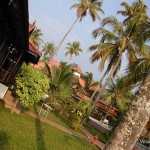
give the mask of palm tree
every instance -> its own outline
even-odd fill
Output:
[[[91,98],[91,96],[93,93],[93,92],[97,86],[98,86],[100,90],[100,85],[98,81],[94,81],[93,76],[94,75],[90,72],[86,72],[86,73],[82,75],[82,77],[85,81],[85,85],[84,90],[88,95],[86,96],[90,96]]]
[[[128,81],[126,77],[118,77],[114,80],[116,81],[112,80],[111,80],[110,84],[109,82],[107,89],[106,87],[106,92],[102,95],[102,99],[106,99],[111,102],[110,108],[105,117],[104,116],[104,120],[109,114],[110,109],[111,111],[112,106],[115,106],[123,115],[127,110],[129,106],[130,103],[131,105],[131,100],[132,96],[130,87],[129,86],[128,84],[127,86],[127,81]]]
[[[49,98],[47,98],[47,102],[49,102],[55,110],[55,107],[59,108],[61,113],[66,109],[64,108],[71,107],[69,106],[75,103],[72,100],[71,96],[73,93],[73,91],[71,87],[69,86],[72,85],[75,81],[74,76],[72,72],[70,72],[72,65],[68,65],[65,63],[61,63],[61,66],[58,68],[54,66],[50,69],[50,68],[46,63],[47,75],[50,77],[51,81],[50,87]]]
[[[100,12],[104,13],[105,12],[101,9],[102,3],[102,2],[98,0],[79,0],[80,2],[80,3],[72,5],[71,8],[71,9],[73,8],[77,8],[77,17],[76,19],[71,26],[63,38],[58,46],[57,50],[59,50],[59,49],[67,36],[70,32],[78,20],[82,21],[82,18],[86,16],[87,12],[88,11],[89,11],[93,21],[97,20],[95,19],[100,19],[98,12]]]
[[[65,56],[70,55],[70,59],[71,59],[73,54],[76,56],[78,56],[81,51],[82,53],[82,49],[80,47],[80,42],[78,41],[73,42],[71,45],[70,41],[68,44],[67,42],[67,46],[66,49],[68,50],[65,54]]]
[[[110,80],[116,74],[119,69],[121,65],[121,60],[124,52],[126,51],[127,53],[127,57],[129,62],[133,62],[136,58],[134,47],[132,44],[132,37],[134,29],[134,24],[131,24],[126,26],[124,25],[120,22],[118,22],[116,18],[112,17],[107,17],[102,20],[102,27],[99,28],[93,31],[93,37],[96,38],[99,36],[102,36],[100,43],[100,44],[93,45],[89,48],[90,50],[91,51],[96,50],[93,55],[92,54],[91,61],[92,63],[100,59],[101,59],[99,66],[100,70],[103,70],[106,60],[108,61],[108,65],[105,73],[108,73],[111,69],[111,71],[106,81],[102,87],[100,92],[95,101],[92,107],[91,112],[94,108],[94,106],[99,100],[99,99],[104,91],[106,86]],[[107,25],[111,25],[112,29],[113,29],[112,32],[104,28]]]
[[[131,22],[133,23],[131,24],[137,25],[134,28],[138,28],[139,31],[139,28],[137,23],[139,19],[141,23],[141,21],[144,22],[148,19],[147,13],[146,15],[147,6],[140,0],[138,0],[131,5],[131,6],[127,3],[126,2],[122,2],[121,5],[122,6],[126,9],[124,10],[117,11],[117,13],[122,15],[126,17],[127,17],[123,22],[124,26],[125,25],[129,24],[130,26]],[[108,71],[111,67],[108,67],[108,68],[105,72],[102,78],[101,79],[100,83],[102,82],[104,78]],[[142,47],[141,41],[142,42],[141,38],[137,38],[139,39],[138,42],[136,38],[136,44],[140,45]],[[145,47],[144,45],[143,48],[141,48],[144,52],[142,53],[146,53],[145,49],[144,51]],[[92,97],[91,99],[93,99],[94,94],[95,96],[96,90]],[[141,37],[140,33],[138,36]],[[140,31],[143,32],[143,29]],[[130,20],[130,24],[129,22]],[[135,34],[134,32],[133,34]],[[132,21],[131,20],[132,18]]]
[[[133,100],[129,110],[123,120],[116,129],[110,140],[106,145],[104,149],[104,150],[108,150],[125,149],[131,150],[134,146],[144,128],[149,120],[150,116],[150,92],[149,94],[150,87],[150,83],[149,64],[149,54],[144,49],[144,54],[146,54],[146,57],[141,57],[137,60],[135,62],[131,68],[135,70],[138,75],[133,74],[133,83],[140,82],[142,81],[141,87],[140,87]],[[150,39],[150,33],[145,31],[149,31],[149,23],[144,21],[144,24],[140,23],[137,28],[141,29],[139,30],[134,31],[138,34],[134,34],[136,35],[135,41],[137,40],[136,44],[138,43],[139,47],[141,48],[144,43],[145,46],[145,41]],[[139,41],[140,38],[140,43],[137,41]],[[140,70],[138,72],[137,68],[138,69]],[[142,73],[142,77],[141,79],[141,75]],[[146,49],[148,50],[147,46]],[[132,75],[132,74],[133,73],[129,74]]]
[[[50,71],[51,83],[51,85],[52,89],[56,89],[60,87],[59,86],[63,85],[65,86],[69,86],[76,81],[75,80],[73,77],[74,76],[72,72],[70,72],[72,65],[68,65],[65,63],[61,63],[61,64],[60,68],[53,67]]]
[[[42,37],[41,29],[37,29],[37,27],[31,34],[29,39],[31,43],[32,42],[35,46],[39,47],[39,46],[42,42],[41,35]]]
[[[44,53],[44,59],[48,60],[49,62],[54,56],[55,55],[56,55],[57,48],[55,46],[54,42],[47,42],[43,47],[42,53],[43,51]]]
[[[147,6],[141,1],[143,0],[138,0],[134,2],[133,2],[131,6],[127,3],[126,2],[122,2],[121,5],[122,6],[126,9],[125,10],[121,10],[117,11],[117,13],[122,15],[126,17],[127,17],[123,22],[123,23],[127,23],[133,19],[134,17],[134,20],[143,20],[148,19],[148,16],[146,14]]]

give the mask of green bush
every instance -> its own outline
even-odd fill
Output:
[[[42,99],[44,98],[45,94],[47,94],[50,86],[50,79],[39,70],[36,69],[30,66],[28,66],[25,64],[24,63],[19,72],[18,76],[16,77],[15,84],[15,91],[19,98],[23,106],[28,107],[28,106],[38,102]]]
[[[74,107],[74,112],[73,110],[70,114],[70,119],[72,127],[76,130],[78,128],[83,124],[85,120],[89,113],[91,106],[90,102],[85,101],[81,101],[83,102],[78,103],[76,107]]]

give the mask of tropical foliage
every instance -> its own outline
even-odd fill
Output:
[[[80,19],[81,22],[82,18],[86,16],[88,9],[90,13],[90,17],[91,16],[93,21],[95,21],[96,17],[98,19],[100,19],[98,12],[100,12],[104,13],[105,12],[101,9],[102,3],[102,2],[98,0],[79,0],[80,3],[75,4],[71,6],[71,10],[72,8],[76,8],[77,10],[77,17],[76,19],[65,35],[58,46],[57,51],[60,48],[65,39],[72,29],[78,20]]]
[[[72,8],[76,8],[77,10],[77,18],[81,18],[79,19],[82,20],[82,18],[86,16],[87,12],[88,11],[89,11],[93,21],[94,21],[97,19],[95,18],[100,19],[100,17],[98,13],[98,12],[102,12],[104,15],[104,11],[101,9],[102,3],[102,2],[98,0],[80,0],[80,3],[75,4],[71,6],[71,10]]]
[[[31,43],[32,42],[35,46],[39,47],[42,42],[41,35],[42,37],[41,29],[36,28],[35,30],[34,28],[34,30],[31,34],[29,39]]]
[[[65,56],[70,55],[70,60],[72,57],[72,55],[78,56],[81,51],[82,53],[82,49],[80,47],[80,42],[78,41],[73,42],[71,45],[70,41],[68,44],[67,42],[67,48],[66,46],[67,52],[66,51]]]
[[[123,21],[126,22],[127,20],[127,24],[133,23],[133,19],[135,24],[134,23],[135,28],[134,33],[134,41],[136,45],[136,49],[139,49],[140,55],[139,55],[137,60],[134,61],[133,65],[129,66],[128,72],[128,76],[131,80],[133,84],[134,84],[140,81],[142,84],[135,96],[129,110],[124,118],[114,133],[110,140],[107,144],[104,149],[110,150],[123,149],[127,149],[131,150],[134,146],[150,117],[149,98],[150,98],[149,91],[149,84],[150,80],[149,69],[149,46],[146,45],[146,40],[148,40],[150,36],[149,32],[145,32],[150,30],[146,27],[149,27],[146,14],[146,7],[141,0],[139,0],[134,2],[132,6],[125,4],[125,9],[134,7],[135,5],[134,11],[135,13]],[[117,141],[118,137],[121,140]]]
[[[131,103],[132,97],[131,90],[129,86],[128,84],[127,86],[127,78],[125,77],[118,77],[114,80],[116,81],[112,80],[111,81],[106,88],[106,92],[102,95],[102,99],[105,99],[111,102],[111,105],[116,106],[117,109],[123,114],[128,110],[129,106]]]
[[[70,118],[69,116],[72,126],[75,130],[79,128],[84,122],[90,111],[91,105],[91,103],[87,101],[82,101],[79,106],[77,103],[73,109],[70,114]]]
[[[82,77],[85,81],[85,86],[83,90],[85,91],[86,94],[87,92],[87,96],[90,97],[92,96],[93,92],[96,88],[98,86],[100,89],[100,86],[99,82],[95,81],[94,82],[93,75],[91,72],[86,72],[86,73],[82,75]]]
[[[47,100],[50,104],[51,105],[57,110],[61,110],[59,111],[62,112],[66,109],[64,108],[69,108],[69,105],[73,104],[73,102],[71,98],[71,96],[73,92],[72,88],[70,87],[72,83],[76,82],[75,81],[73,77],[73,73],[70,72],[72,66],[65,63],[61,63],[61,66],[58,68],[54,66],[50,69],[48,65],[47,64],[48,73],[49,71],[49,76],[51,80],[51,84],[50,88],[49,97]]]
[[[44,56],[43,56],[45,61],[49,61],[56,55],[57,49],[55,46],[54,42],[49,42],[45,43],[45,45],[43,47],[42,53],[43,52],[44,52]]]
[[[50,84],[50,80],[40,71],[30,66],[28,66],[24,64],[21,69],[17,77],[16,76],[15,85],[15,91],[19,98],[23,106],[28,107],[28,106],[38,102],[45,97],[45,93],[46,95],[49,89]]]
[[[96,61],[100,60],[99,66],[100,70],[103,70],[105,64],[107,59],[108,64],[106,68],[105,74],[110,73],[104,84],[101,89],[101,91],[97,97],[93,106],[92,109],[94,109],[94,107],[95,103],[99,101],[100,96],[101,96],[105,89],[105,88],[110,80],[117,72],[120,68],[121,66],[123,53],[126,52],[127,54],[127,58],[130,63],[133,63],[137,57],[135,53],[135,47],[133,44],[133,35],[134,27],[132,24],[126,25],[124,25],[120,22],[114,17],[107,17],[102,20],[102,27],[98,28],[93,31],[93,36],[94,38],[101,37],[100,43],[98,44],[93,45],[89,48],[91,52],[92,51],[96,51],[92,54],[91,61],[92,63]],[[109,30],[104,27],[107,25],[108,25],[111,27],[112,31]]]

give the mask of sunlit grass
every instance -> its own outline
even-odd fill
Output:
[[[24,113],[22,113],[19,115],[14,114],[10,114],[10,110],[4,109],[2,103],[0,105],[0,149],[7,150],[59,150],[94,150],[98,149],[97,147],[82,139],[71,135],[60,130],[45,123],[31,117]]]

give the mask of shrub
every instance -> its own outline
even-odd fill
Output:
[[[41,71],[34,68],[25,64],[24,63],[19,72],[18,76],[16,77],[15,84],[15,91],[19,98],[23,106],[28,107],[28,106],[38,102],[42,99],[43,99],[46,93],[48,93],[48,92],[50,85],[50,81],[47,77],[47,76],[42,73]]]

